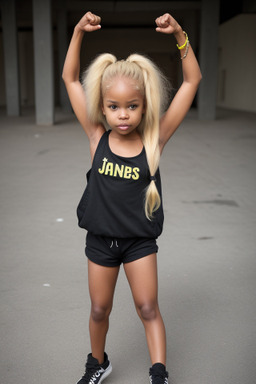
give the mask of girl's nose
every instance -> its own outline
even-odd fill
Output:
[[[129,116],[126,110],[125,109],[121,109],[120,112],[119,118],[123,119],[127,119]]]

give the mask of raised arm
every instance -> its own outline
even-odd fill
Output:
[[[95,31],[101,28],[100,24],[101,18],[89,12],[87,12],[78,23],[75,27],[73,34],[67,53],[63,69],[62,77],[64,81],[74,112],[89,138],[90,142],[94,140],[97,130],[103,128],[94,125],[88,121],[86,107],[86,99],[84,91],[79,79],[80,73],[80,53],[82,41],[85,33]]]
[[[157,25],[156,31],[167,34],[173,34],[179,47],[183,47],[180,51],[182,62],[183,82],[172,101],[168,109],[161,119],[160,124],[160,150],[162,150],[167,142],[183,120],[190,108],[198,88],[200,82],[202,78],[201,72],[196,58],[190,44],[186,44],[186,36],[181,27],[173,17],[169,14],[165,14],[155,20]]]

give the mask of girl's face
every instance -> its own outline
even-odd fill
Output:
[[[111,129],[121,135],[129,134],[137,128],[141,121],[144,111],[144,98],[135,81],[126,77],[119,77],[111,80],[111,81],[103,90],[103,103],[102,110]]]

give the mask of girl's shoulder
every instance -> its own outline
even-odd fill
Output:
[[[94,155],[102,138],[104,137],[109,134],[109,133],[101,123],[95,130],[94,134],[91,136],[90,141],[90,148],[91,158],[93,162]]]

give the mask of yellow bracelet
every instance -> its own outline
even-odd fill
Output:
[[[188,39],[186,49],[184,54],[181,58],[181,60],[185,59],[188,53],[189,45],[189,41]]]
[[[177,43],[176,45],[179,50],[180,50],[184,48],[185,48],[186,45],[188,41],[188,36],[186,32],[184,30],[183,32],[186,37],[186,40],[184,44],[181,46],[180,47]]]

